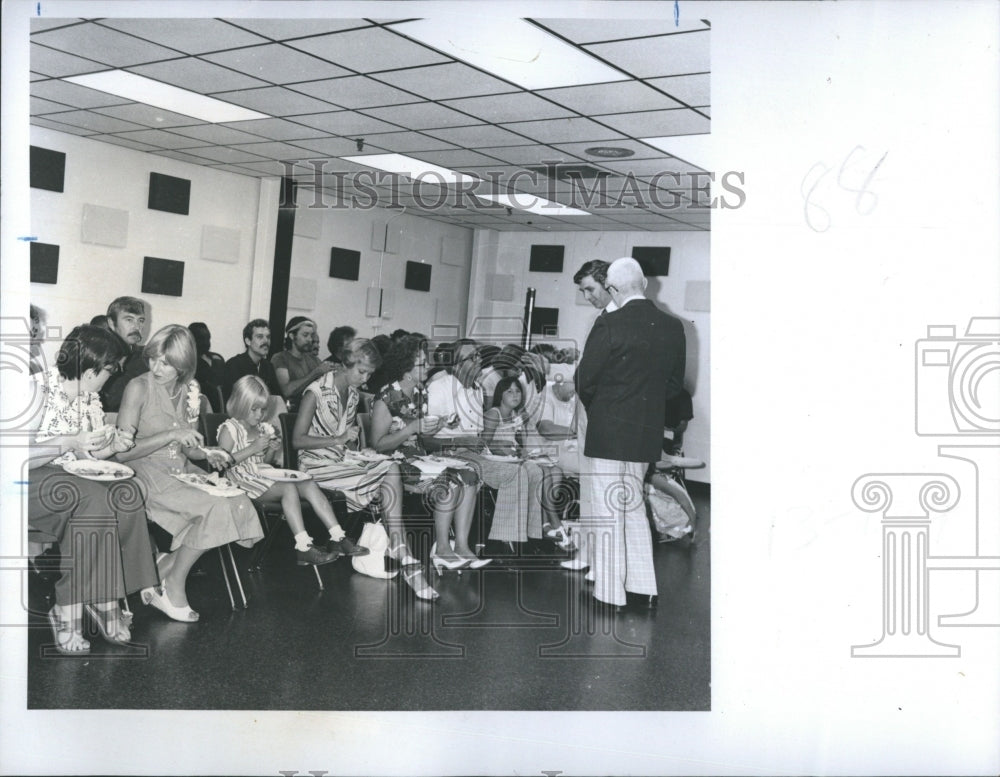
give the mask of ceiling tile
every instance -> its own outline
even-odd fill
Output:
[[[349,69],[364,73],[410,67],[447,61],[445,57],[427,48],[381,28],[372,27],[366,29],[343,32],[297,40],[288,45],[314,54]]]
[[[329,104],[281,87],[274,86],[255,89],[224,92],[213,95],[219,99],[246,107],[277,117],[321,112],[333,108]]]
[[[291,144],[276,142],[259,142],[248,144],[242,144],[231,146],[232,148],[254,154],[261,157],[283,160],[296,160],[311,157],[310,153],[305,149]]]
[[[259,155],[229,147],[221,146],[210,146],[208,147],[189,148],[184,151],[199,158],[212,160],[218,162],[233,164],[238,164],[246,162],[259,162],[263,158]]]
[[[639,78],[653,78],[663,76],[708,72],[710,68],[709,34],[707,30],[703,32],[693,32],[587,46],[588,50]]]
[[[76,135],[90,135],[94,133],[90,130],[54,121],[44,117],[30,117],[30,124]]]
[[[157,147],[142,143],[121,136],[106,134],[101,135],[90,135],[91,139],[122,146],[130,149],[147,152],[158,150]]]
[[[248,19],[240,18],[226,20],[230,23],[252,31],[262,36],[275,40],[283,40],[300,37],[309,37],[342,30],[371,26],[369,22],[363,19]]]
[[[31,95],[79,108],[89,108],[102,107],[129,103],[127,99],[89,88],[58,80],[48,80],[50,81],[32,82],[30,89]]]
[[[677,24],[673,18],[660,18],[639,19],[534,19],[541,25],[579,44],[630,38],[638,38],[655,35],[676,33],[691,30],[706,30],[706,25],[699,20]]]
[[[204,94],[265,86],[268,84],[261,80],[194,57],[188,57],[166,62],[143,65],[127,68],[131,72],[163,82]]]
[[[408,129],[417,130],[445,127],[452,127],[478,123],[476,119],[457,112],[443,106],[432,103],[414,103],[407,105],[403,105],[380,108],[371,108],[364,111],[366,115],[393,122]]]
[[[174,128],[175,133],[191,138],[199,145],[211,144],[228,145],[243,143],[259,142],[264,139],[259,136],[231,128],[223,125],[211,124],[203,124],[195,126]]]
[[[143,129],[138,131],[119,133],[120,136],[129,139],[154,146],[158,148],[174,149],[190,147],[198,144],[190,138],[162,130],[150,129]]]
[[[253,133],[267,139],[282,141],[324,137],[326,132],[291,121],[275,118],[257,119],[238,122],[231,122],[220,125]]]
[[[159,156],[167,157],[192,164],[201,165],[205,164],[205,160],[199,157],[188,154],[180,151],[168,150],[159,150],[148,152]]]
[[[576,162],[575,158],[553,147],[539,144],[499,147],[476,147],[479,152],[514,165],[540,165],[545,161],[563,160]]]
[[[107,66],[91,60],[75,56],[32,42],[30,46],[30,67],[32,71],[55,77],[61,77],[106,70]]]
[[[31,116],[41,115],[72,110],[72,106],[67,106],[63,104],[37,97],[31,96],[29,99],[29,111]]]
[[[243,46],[250,46],[264,41],[261,37],[241,29],[236,28],[217,19],[205,18],[164,18],[122,19],[106,18],[101,20],[101,25],[113,28],[189,54],[198,54]]]
[[[375,147],[389,151],[405,154],[410,152],[455,149],[455,145],[421,133],[404,131],[400,132],[371,134],[365,136],[365,147]]]
[[[361,135],[371,132],[386,132],[395,130],[399,128],[380,120],[350,111],[336,111],[338,112],[318,113],[294,117],[298,122],[339,135]]]
[[[578,141],[582,138],[593,140],[606,140],[617,139],[622,137],[619,133],[601,126],[586,118],[570,118],[566,119],[547,120],[532,122],[523,122],[503,125],[508,129],[518,132],[543,144]]]
[[[93,23],[64,27],[36,34],[32,39],[47,46],[72,54],[116,67],[122,67],[178,57],[178,52]]]
[[[295,144],[313,155],[317,154],[328,157],[337,157],[358,154],[355,140],[335,137],[300,140]]]
[[[348,71],[310,55],[281,44],[274,43],[247,48],[204,55],[205,59],[255,77],[260,77],[274,84],[282,84],[347,75]]]
[[[506,94],[446,101],[448,106],[476,116],[487,122],[499,123],[567,117],[573,115],[570,111],[528,92],[515,92]]]
[[[428,134],[457,145],[472,149],[477,149],[486,146],[522,145],[527,142],[525,138],[509,131],[489,124],[477,124],[473,126],[427,130]]]
[[[469,97],[479,95],[496,94],[521,90],[518,87],[479,71],[462,63],[452,63],[380,73],[377,76],[379,80],[410,91],[432,100]]]
[[[612,113],[648,110],[657,110],[681,107],[677,102],[655,90],[635,80],[548,90],[538,93],[587,116]]]
[[[595,147],[608,147],[624,149],[633,151],[633,155],[627,159],[639,159],[660,158],[664,156],[664,152],[640,142],[632,140],[616,140],[616,141],[597,143],[590,142],[576,143],[566,143],[554,144],[557,149],[593,164],[599,164],[603,161],[613,161],[615,160],[587,153],[587,149]]]
[[[31,34],[60,27],[68,26],[80,23],[82,19],[56,18],[48,18],[35,16],[29,19]]]
[[[170,127],[194,125],[203,123],[202,119],[197,119],[139,103],[94,109],[95,112],[151,127],[164,129]]]
[[[702,74],[678,76],[652,79],[647,82],[690,106],[710,105],[710,76],[707,72]]]
[[[141,125],[84,110],[77,110],[59,114],[59,121],[96,132],[108,133],[142,129]]]
[[[710,120],[689,109],[643,112],[595,117],[600,121],[626,134],[636,137],[658,137],[674,135],[701,134],[710,132]]]
[[[496,162],[487,157],[472,151],[459,149],[451,151],[445,151],[423,152],[419,154],[419,159],[454,170],[469,166],[484,167]]]
[[[287,168],[281,162],[271,160],[267,161],[242,163],[240,166],[257,173],[261,175],[278,176],[283,176],[287,174]]]
[[[418,97],[370,78],[362,76],[351,76],[324,80],[293,84],[291,88],[348,109],[366,108],[416,102]]]

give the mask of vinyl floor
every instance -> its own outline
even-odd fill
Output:
[[[710,710],[710,488],[691,482],[690,492],[699,513],[694,538],[653,546],[660,601],[655,610],[630,607],[616,615],[595,609],[582,573],[561,570],[556,554],[540,545],[509,549],[491,542],[486,550],[498,560],[483,570],[448,573],[433,582],[441,597],[433,605],[416,600],[400,579],[379,580],[355,573],[346,558],[320,568],[325,590],[319,591],[312,569],[294,566],[288,529],[278,536],[260,571],[247,572],[248,553],[236,553],[249,606],[231,610],[216,552],[206,553],[188,584],[189,599],[202,618],[195,624],[176,623],[133,596],[133,645],[109,645],[94,633],[89,657],[53,655],[46,619],[48,588],[43,577],[28,573],[28,600],[33,611],[28,632],[28,707],[32,709],[379,710]],[[418,526],[413,542],[426,553],[428,534]]]

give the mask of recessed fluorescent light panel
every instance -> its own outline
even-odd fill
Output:
[[[713,169],[711,134],[702,134],[645,138],[639,139],[643,142],[689,164],[699,167],[704,170],[709,171]]]
[[[198,94],[148,78],[120,70],[113,70],[68,77],[63,80],[148,105],[213,123],[234,122],[256,119],[270,118],[270,116],[219,100]]]
[[[592,215],[585,211],[574,208],[527,193],[514,193],[505,194],[484,194],[476,193],[475,196],[509,207],[540,215],[553,216],[581,216]]]
[[[472,17],[419,19],[394,25],[392,29],[530,90],[627,80],[623,73],[522,19],[478,16]]]
[[[442,185],[447,185],[457,183],[476,183],[481,179],[403,155],[390,153],[386,154],[360,155],[340,157],[344,160],[401,175],[414,180],[421,177],[421,182]]]

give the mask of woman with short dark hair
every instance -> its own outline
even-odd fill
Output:
[[[86,612],[107,640],[118,643],[130,642],[130,622],[122,616],[117,600],[157,582],[141,493],[132,480],[101,481],[63,471],[63,463],[111,459],[133,445],[132,435],[105,423],[104,413],[98,393],[125,355],[125,346],[119,337],[105,329],[84,325],[73,329],[60,348],[55,365],[40,376],[40,406],[33,415],[36,446],[29,464],[28,515],[30,528],[56,540],[60,545],[61,575],[55,586],[55,603],[48,615],[58,652],[77,655],[89,653],[90,644],[83,636],[82,618]]]

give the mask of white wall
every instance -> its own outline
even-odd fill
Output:
[[[291,272],[288,317],[306,315],[316,319],[322,341],[321,354],[325,356],[326,337],[335,326],[352,325],[360,336],[371,337],[379,333],[388,334],[398,328],[433,335],[435,323],[461,325],[465,322],[473,235],[471,230],[404,213],[400,214],[383,209],[366,210],[304,207],[302,202],[296,213]],[[329,277],[331,247],[355,250],[361,253],[359,279],[355,281]],[[431,291],[425,292],[404,289],[406,261],[424,262],[431,265]],[[392,294],[392,303],[389,318],[366,317],[367,288],[379,286],[381,268],[381,286]],[[387,222],[398,243],[395,254],[372,249],[373,224],[382,235]],[[441,263],[444,255],[462,266]]]
[[[468,329],[476,339],[489,340],[491,335],[501,336],[523,317],[526,289],[536,288],[535,306],[559,308],[559,341],[574,340],[581,350],[598,311],[584,301],[573,281],[573,275],[586,260],[597,259],[609,261],[631,254],[632,246],[667,246],[671,248],[669,276],[649,279],[648,296],[657,301],[661,308],[682,320],[687,338],[686,386],[693,396],[694,415],[685,437],[685,453],[706,460],[706,468],[688,471],[689,479],[710,482],[710,375],[709,362],[710,312],[685,310],[685,296],[688,281],[710,281],[710,237],[708,232],[598,232],[532,233],[477,230],[474,250],[475,264],[470,284]],[[534,244],[565,245],[563,273],[536,273],[528,271],[530,248]],[[514,299],[510,302],[495,302],[488,299],[489,274],[514,275]]]
[[[31,144],[66,153],[64,191],[60,193],[30,188],[32,233],[40,242],[60,245],[58,282],[54,285],[34,283],[30,285],[31,301],[47,310],[49,327],[60,327],[63,333],[105,311],[110,300],[126,294],[144,299],[149,308],[149,334],[169,323],[188,324],[197,319],[206,322],[213,334],[213,349],[228,357],[243,350],[241,329],[249,318],[253,259],[257,235],[260,183],[258,179],[210,169],[167,158],[32,126]],[[84,203],[128,211],[127,245],[122,248],[82,243],[81,232]],[[150,171],[191,180],[189,216],[147,209]],[[146,255],[185,262],[182,297],[146,294],[141,291],[143,259]],[[208,225],[233,230],[239,233],[238,262],[231,264],[201,259],[202,227]],[[47,343],[46,356],[53,357],[59,342]]]

